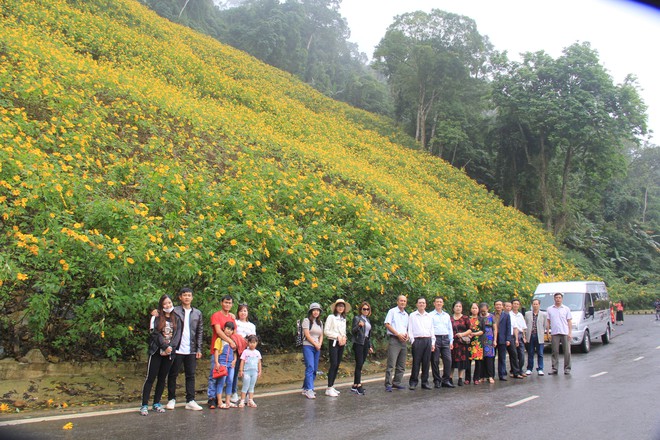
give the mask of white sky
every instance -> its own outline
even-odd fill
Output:
[[[487,36],[497,50],[508,52],[510,59],[519,59],[518,53],[544,50],[555,58],[561,55],[561,50],[577,41],[587,41],[598,51],[601,61],[616,83],[622,82],[627,74],[631,73],[637,76],[643,99],[648,107],[648,126],[654,132],[652,142],[660,146],[660,51],[657,46],[660,41],[660,12],[654,8],[623,0],[559,0],[544,2],[527,0],[342,0],[340,13],[347,19],[351,32],[350,40],[358,44],[361,51],[372,57],[374,48],[384,35],[394,16],[418,10],[428,12],[434,8],[467,16],[475,20],[480,33]]]

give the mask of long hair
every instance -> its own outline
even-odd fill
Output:
[[[171,297],[167,294],[163,294],[159,300],[158,313],[158,321],[157,328],[159,332],[162,331],[166,324],[167,319],[164,312],[163,308],[163,304],[166,299],[170,299],[172,301]],[[172,318],[171,321],[172,332],[174,333],[176,329],[176,319]],[[173,317],[173,313],[174,312],[170,313],[170,317]]]
[[[371,308],[370,304],[366,301],[363,301],[360,306],[358,314],[358,316],[362,316],[362,309],[365,305],[366,306],[369,308],[369,313],[365,316],[371,316],[372,311]]]

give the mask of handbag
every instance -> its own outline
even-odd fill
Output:
[[[548,333],[544,333],[544,342],[547,343],[551,342],[551,335]]]
[[[226,376],[228,376],[228,371],[225,365],[220,365],[213,369],[213,378],[216,379]]]
[[[462,336],[458,339],[465,345],[469,345],[471,342],[471,337],[469,336]]]
[[[303,329],[302,328],[302,324],[300,320],[297,320],[297,329],[295,339],[295,347],[299,347],[303,345],[304,337]]]

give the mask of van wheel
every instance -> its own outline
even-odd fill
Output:
[[[611,336],[611,330],[609,325],[607,325],[606,330],[606,332],[601,336],[601,340],[603,344],[607,344],[610,342]]]
[[[589,331],[585,329],[584,337],[581,345],[581,349],[583,353],[589,353],[591,347],[591,343]]]

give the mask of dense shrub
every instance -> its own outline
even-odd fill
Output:
[[[462,173],[435,158],[393,142],[411,142],[386,120],[328,99],[285,74],[203,36],[165,21],[131,0],[5,1],[0,12],[0,297],[7,338],[18,340],[23,351],[32,343],[63,355],[129,357],[144,346],[146,315],[163,292],[174,293],[184,284],[195,288],[197,305],[208,316],[226,293],[251,304],[266,343],[287,346],[296,320],[312,300],[327,304],[340,296],[355,304],[368,298],[380,320],[400,292],[412,297],[439,294],[470,301],[498,296],[529,296],[539,281],[567,279],[577,274],[534,221],[502,203]]]

